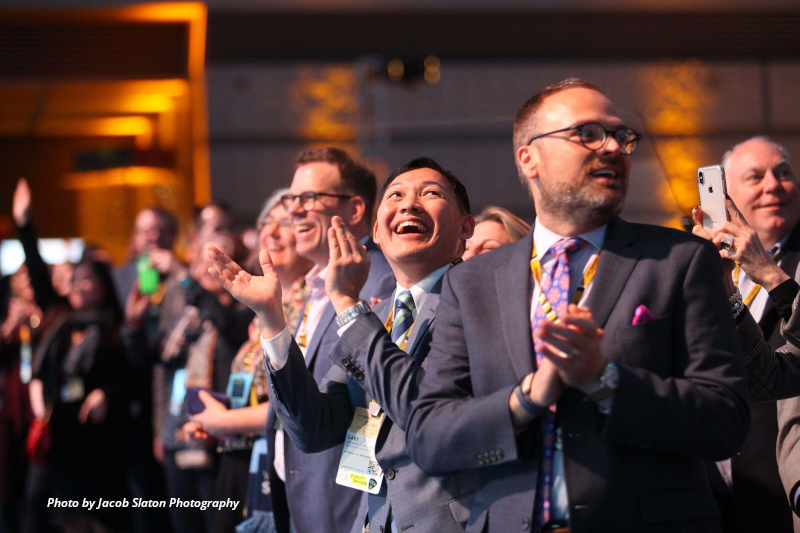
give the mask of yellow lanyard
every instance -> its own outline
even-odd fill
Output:
[[[762,287],[760,284],[755,284],[748,294],[746,298],[744,298],[744,304],[749,307],[752,302]],[[740,266],[736,263],[734,270],[733,276],[733,280],[734,286],[738,287],[738,281],[740,273]],[[775,255],[774,260],[776,264],[779,262],[783,255],[783,252],[780,252]]]
[[[548,320],[556,323],[560,323],[558,316],[550,303],[547,299],[541,285],[541,275],[542,269],[541,264],[536,252],[535,244],[533,245],[532,258],[530,263],[532,273],[539,287],[539,303]],[[572,303],[577,304],[579,303],[585,291],[595,276],[600,253],[594,256],[585,272],[572,298]]]
[[[387,332],[391,333],[393,326],[394,309],[393,307],[384,325],[387,330]],[[401,346],[401,350],[405,351],[407,344],[409,338],[413,330],[415,323],[414,321],[409,329],[403,342]]]
[[[307,347],[307,337],[306,326],[308,315],[311,305],[311,298],[310,295],[304,308],[302,321],[298,332],[297,339],[297,345],[304,349]]]

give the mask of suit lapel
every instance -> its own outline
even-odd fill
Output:
[[[321,342],[329,328],[333,324],[336,314],[333,306],[329,301],[324,309],[317,327],[307,349],[306,362],[308,368],[312,370]]]
[[[434,285],[426,297],[423,306],[419,311],[409,338],[406,352],[419,361],[416,352],[419,343],[424,337],[435,318],[436,311],[439,305],[442,282],[444,278],[445,272]]]
[[[598,263],[596,274],[592,283],[592,287],[584,305],[591,309],[595,320],[600,328],[604,326],[641,254],[638,250],[630,246],[635,240],[635,234],[630,224],[619,218],[614,218],[609,224]]]
[[[530,319],[532,287],[531,283],[532,277],[530,266],[533,240],[533,227],[530,233],[522,240],[506,246],[516,247],[510,261],[506,262],[495,271],[496,288],[503,335],[515,370],[518,376],[522,377],[533,371],[533,346]]]

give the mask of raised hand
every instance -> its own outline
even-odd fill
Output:
[[[328,230],[329,254],[329,260],[326,278],[326,292],[338,314],[358,303],[360,293],[369,275],[370,261],[363,246],[349,230],[340,217],[334,216],[332,220],[332,225]]]
[[[23,227],[29,222],[30,218],[31,194],[30,188],[25,178],[20,178],[13,196],[13,203],[12,212],[15,223],[18,227]]]
[[[286,327],[281,298],[282,292],[279,279],[273,267],[269,253],[265,250],[260,250],[259,259],[264,276],[253,276],[245,271],[229,257],[214,246],[208,246],[208,256],[213,262],[213,266],[207,270],[234,298],[251,309],[257,314],[262,334],[267,339],[275,337]]]

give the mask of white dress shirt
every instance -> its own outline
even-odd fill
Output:
[[[578,251],[570,255],[570,288],[569,295],[570,301],[583,276],[575,274],[583,272],[590,264],[590,260],[600,252],[606,234],[607,224],[578,236],[589,243]],[[569,508],[564,471],[563,454],[562,450],[556,449],[554,453],[553,466],[553,480],[551,502],[551,519],[560,520],[565,520],[569,518]],[[548,250],[558,241],[565,238],[546,228],[542,223],[537,220],[534,228],[533,239],[543,272],[551,272],[555,267],[556,256]],[[531,273],[533,290],[530,319],[533,325],[534,314],[539,306],[540,289],[535,277]],[[593,283],[586,287],[579,304],[585,301],[592,288]],[[533,423],[539,423],[537,418]]]

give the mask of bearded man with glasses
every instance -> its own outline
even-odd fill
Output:
[[[426,374],[410,416],[406,436],[410,457],[432,476],[477,469],[478,485],[466,532],[553,531],[578,533],[720,531],[719,514],[709,487],[704,461],[730,457],[744,440],[749,423],[743,369],[735,328],[720,277],[722,270],[716,249],[708,242],[676,230],[626,222],[618,217],[627,191],[632,154],[641,136],[624,125],[612,103],[595,84],[572,78],[546,88],[521,107],[514,125],[514,149],[520,178],[533,197],[538,218],[527,238],[471,259],[444,276]]]

